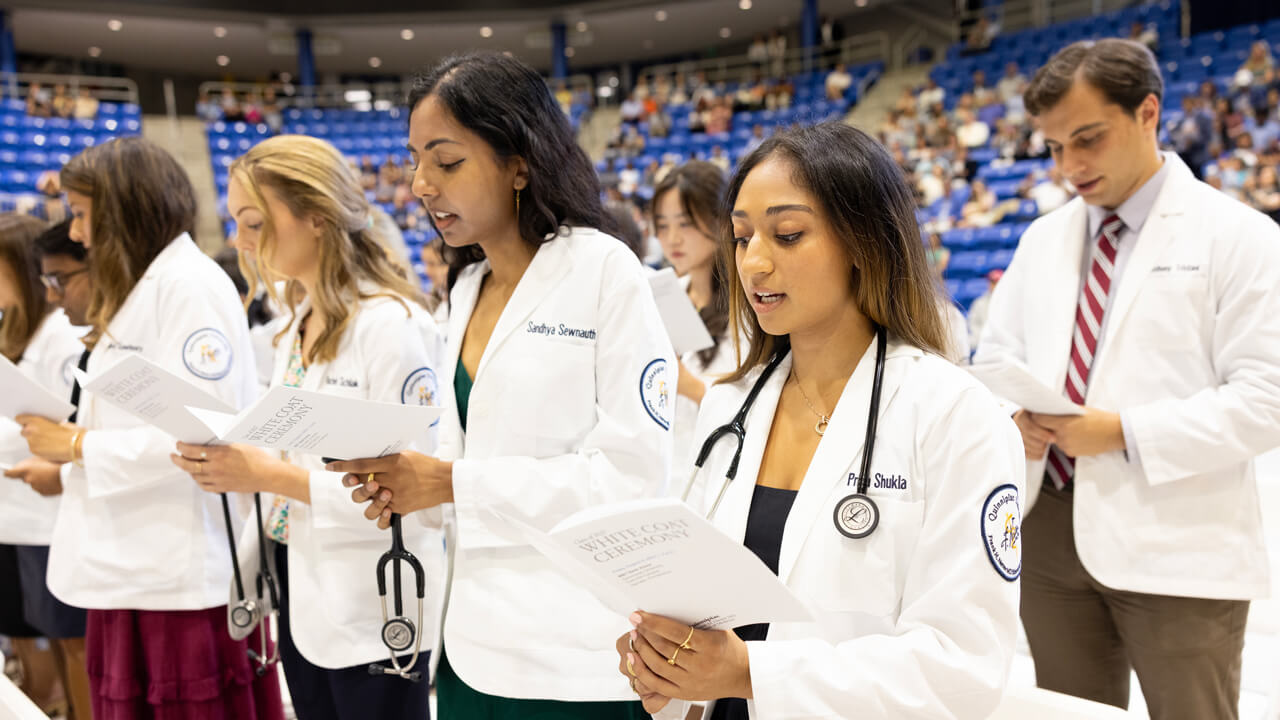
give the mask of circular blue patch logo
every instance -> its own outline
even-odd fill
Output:
[[[438,381],[436,375],[432,369],[424,366],[413,371],[406,379],[402,387],[401,399],[403,405],[435,406],[439,405]],[[429,427],[435,427],[440,422],[438,417]]]
[[[642,373],[640,380],[640,392],[642,403],[646,411],[653,420],[665,430],[669,430],[671,425],[670,416],[672,401],[670,394],[671,387],[668,382],[668,366],[665,359],[659,358],[649,363]]]
[[[1017,580],[1020,575],[1022,562],[1021,527],[1021,514],[1018,490],[1013,484],[1005,484],[994,489],[983,504],[980,524],[982,539],[992,565],[1000,576],[1010,582]]]
[[[408,405],[431,406],[437,405],[438,389],[437,377],[432,369],[428,367],[422,367],[413,371],[406,379],[402,387],[401,399],[402,403]]]
[[[182,352],[184,365],[193,375],[206,380],[220,380],[228,374],[232,366],[233,352],[231,344],[223,333],[213,328],[205,328],[196,331],[185,340]]]

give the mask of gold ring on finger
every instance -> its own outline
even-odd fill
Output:
[[[666,662],[671,666],[675,666],[678,655],[682,647],[677,647],[673,653],[673,655]]]
[[[633,679],[637,677],[634,668],[633,660],[629,659],[627,661],[627,668],[629,673]]]
[[[374,481],[375,473],[371,472],[370,471],[367,478],[366,483],[371,483]]]
[[[694,628],[690,627],[689,633],[685,640],[680,644],[679,648],[685,650],[690,650],[692,649],[689,643],[693,636],[694,632]]]
[[[639,691],[636,687],[636,678],[632,677],[630,681],[630,685],[633,692],[639,695]]]

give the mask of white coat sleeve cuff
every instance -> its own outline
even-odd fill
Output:
[[[1131,453],[1135,451],[1142,464],[1143,475],[1149,484],[1154,486],[1173,482],[1185,477],[1189,474],[1169,460],[1168,455],[1164,450],[1168,440],[1161,437],[1160,429],[1165,425],[1160,416],[1168,411],[1163,402],[1157,402],[1126,409],[1122,416],[1126,445]]]
[[[169,453],[176,452],[174,440],[160,431],[149,428],[135,428],[127,430],[90,430],[85,433],[82,443],[82,463],[85,471],[87,495],[91,498],[103,498],[123,493],[139,491],[172,479],[177,476],[189,477],[170,462]]]
[[[663,708],[657,712],[649,715],[655,720],[684,720],[687,716],[689,708],[694,707],[694,704],[687,701],[677,700],[673,699]]]
[[[745,643],[748,650],[749,673],[751,678],[753,699],[756,717],[787,717],[787,700],[786,691],[774,692],[791,684],[789,675],[794,669],[794,664],[783,657],[781,653],[770,651],[765,642],[755,641]]]
[[[1125,446],[1124,453],[1128,463],[1133,467],[1137,468],[1141,466],[1141,455],[1132,423],[1127,412],[1121,412],[1121,419],[1123,435]]]
[[[455,512],[459,538],[469,548],[485,548],[508,547],[526,544],[516,534],[506,537],[495,532],[496,519],[489,510],[492,505],[492,499],[488,497],[483,486],[486,474],[491,464],[489,460],[454,460],[452,466],[452,477]]]
[[[342,484],[343,473],[318,470],[309,472],[309,487],[311,512],[313,527],[320,531],[340,528],[367,529],[371,534],[377,532],[376,523],[365,518],[363,513],[364,507],[351,500],[351,490]]]

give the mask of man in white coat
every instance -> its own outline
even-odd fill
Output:
[[[1144,46],[1126,40],[1104,40],[1065,47],[1037,73],[1025,95],[1027,110],[1038,120],[1057,165],[1080,196],[1032,224],[994,294],[976,362],[1021,363],[1038,379],[1084,408],[1083,416],[1050,416],[1019,410],[1015,415],[1028,455],[1028,498],[1035,503],[1023,527],[1026,551],[1021,610],[1040,686],[1124,707],[1128,703],[1130,667],[1137,671],[1153,720],[1238,718],[1241,654],[1249,600],[1266,596],[1270,587],[1253,458],[1280,443],[1280,230],[1273,221],[1196,180],[1176,154],[1159,152],[1156,137],[1163,86],[1156,60]]]

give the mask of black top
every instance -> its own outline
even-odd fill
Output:
[[[73,383],[70,402],[76,408],[69,418],[69,422],[75,424],[77,420],[80,401],[81,389],[78,378]],[[81,372],[87,372],[87,364],[90,356],[91,350],[86,348],[82,353],[78,361],[77,366]]]
[[[749,511],[743,544],[758,556],[774,574],[778,574],[781,545],[786,521],[797,494],[795,490],[787,490],[756,485]],[[710,720],[749,720],[746,701],[737,697],[717,701]],[[737,627],[734,632],[744,641],[764,641],[769,627],[767,623]]]

